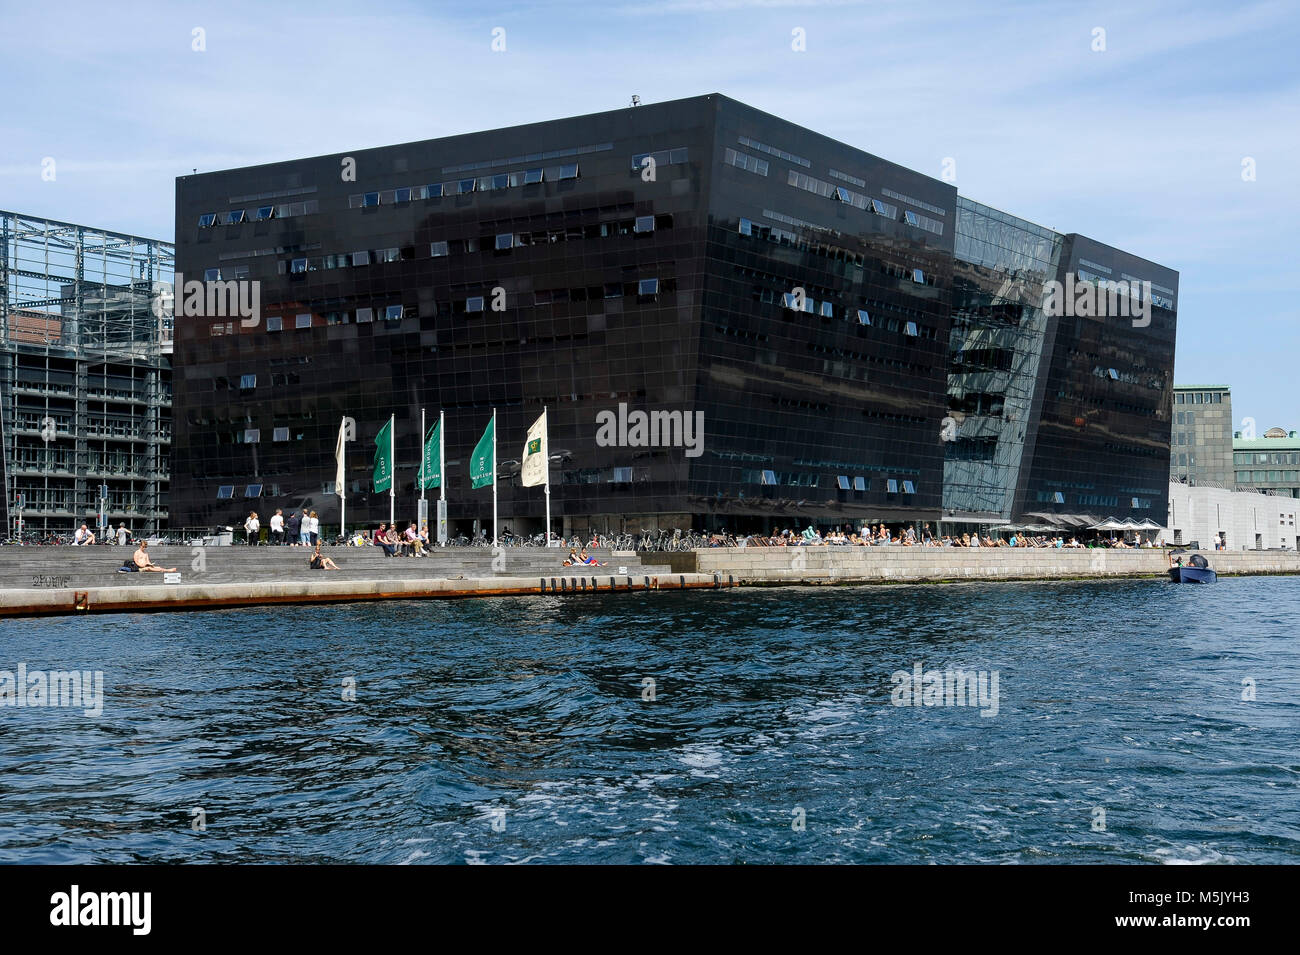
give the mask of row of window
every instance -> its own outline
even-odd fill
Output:
[[[295,203],[259,206],[253,210],[251,217],[245,209],[232,210],[224,213],[209,213],[200,215],[197,226],[202,229],[213,227],[217,225],[232,226],[239,225],[247,221],[260,222],[319,213],[319,201],[314,199]]]
[[[1236,482],[1241,483],[1262,483],[1266,482],[1279,483],[1295,483],[1300,482],[1300,471],[1294,470],[1261,470],[1245,471],[1236,471]]]
[[[1300,453],[1292,452],[1233,452],[1233,465],[1242,465],[1295,464],[1300,463]]]
[[[657,228],[672,228],[671,214],[637,216],[633,218],[553,230],[501,233],[495,235],[431,242],[428,257],[437,258],[489,250],[503,252],[518,248],[554,244],[565,241],[632,235],[645,236],[654,233]],[[304,274],[309,272],[358,267],[415,260],[415,247],[407,246],[333,254],[316,257],[297,257],[278,263],[279,274]]]
[[[767,176],[769,171],[769,163],[727,147],[724,154],[724,162],[761,176]]]
[[[821,474],[805,472],[780,472],[770,469],[742,469],[741,482],[769,486],[808,487],[819,487]],[[843,491],[866,492],[872,490],[872,478],[860,475],[836,475],[836,488]],[[917,493],[915,484],[912,480],[889,478],[884,480],[884,492],[889,495],[903,494],[910,495]]]
[[[675,291],[675,281],[671,279],[647,278],[627,283],[608,283],[603,286],[537,290],[531,293],[515,293],[513,306],[520,307],[622,298],[635,295],[641,304],[655,302],[660,292]],[[351,311],[344,310],[321,313],[325,325],[373,323],[378,320],[392,322],[415,316],[416,311],[397,304],[375,307],[360,307]],[[486,312],[489,298],[483,294],[453,300],[445,314],[469,314]],[[316,326],[313,313],[297,313],[293,319],[293,329],[306,329]],[[267,332],[282,332],[288,316],[266,316],[265,325]],[[211,326],[212,337],[233,334],[233,323],[216,323]]]
[[[488,192],[553,181],[579,179],[578,164],[573,163],[551,167],[538,167],[488,176],[466,178],[440,183],[406,186],[349,195],[349,208],[366,208],[406,204],[410,202],[471,194],[477,192]]]
[[[1217,392],[1175,392],[1174,399],[1175,404],[1221,404],[1225,394]]]

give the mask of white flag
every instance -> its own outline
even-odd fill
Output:
[[[529,430],[522,458],[521,477],[521,484],[527,487],[545,484],[549,484],[549,470],[548,466],[549,452],[547,434],[547,414],[545,410]]]
[[[340,427],[336,443],[336,493],[343,497],[344,494],[344,479],[345,432],[347,420],[345,416],[340,423]]]

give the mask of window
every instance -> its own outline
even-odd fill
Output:
[[[895,479],[887,479],[887,487],[886,489],[888,494],[896,494],[898,491],[898,481]]]
[[[310,328],[312,325],[312,315],[309,313],[296,314],[295,327],[297,329]]]
[[[259,498],[262,496],[263,484],[250,484],[245,487],[244,498]]]
[[[865,477],[861,476],[854,476],[854,491],[865,492],[867,489],[867,483]]]
[[[241,375],[240,382],[240,388],[246,390],[255,389],[257,384],[257,378],[256,374],[247,374]]]
[[[752,231],[753,225],[751,221],[745,218],[741,218],[739,224],[739,231],[741,235],[752,236]]]
[[[539,168],[525,170],[523,181],[525,185],[540,183],[543,181],[543,169]]]
[[[558,180],[575,179],[579,177],[578,165],[576,164],[566,164],[559,167],[557,176]]]
[[[366,192],[363,197],[363,207],[377,207],[380,203],[380,196],[379,192]]]
[[[212,227],[215,223],[217,218],[216,214],[204,214],[199,217],[198,224],[198,228],[207,228]]]
[[[1065,498],[1063,492],[1057,491],[1052,494],[1052,502],[1056,504],[1065,504]]]
[[[634,224],[634,232],[640,234],[650,233],[654,231],[655,227],[655,221],[654,216],[642,216],[636,217]]]
[[[449,255],[449,247],[446,240],[431,243],[430,250],[431,257],[443,257]]]
[[[305,273],[307,270],[307,258],[296,258],[291,261],[290,273],[297,274]]]
[[[612,469],[611,483],[631,483],[632,479],[632,467],[616,467]]]
[[[509,177],[506,173],[492,176],[491,185],[493,189],[504,189],[509,187]]]
[[[837,478],[838,489],[846,491],[850,489],[849,477],[845,475],[839,475]]]
[[[1119,381],[1119,374],[1117,370],[1113,368],[1107,369],[1108,377],[1112,380]]]
[[[871,204],[872,210],[877,214],[883,216],[888,216],[886,209],[886,205],[878,199],[872,199]]]
[[[374,319],[374,315],[373,308],[358,308],[356,311],[356,321],[358,324],[363,323],[371,323]]]
[[[282,316],[268,316],[266,320],[266,327],[268,332],[277,332],[282,330]]]
[[[222,486],[219,486],[217,492],[217,499],[232,499],[233,497],[234,486],[230,485],[226,485]]]
[[[214,268],[206,269],[204,273],[204,281],[219,281],[221,278],[221,273],[220,269]]]
[[[287,442],[289,439],[289,431],[288,427],[277,427],[273,429],[273,442]]]
[[[395,188],[394,197],[395,203],[405,203],[410,201],[412,197],[410,187]]]
[[[918,324],[912,321],[907,321],[904,326],[904,333],[911,337],[915,337],[919,335]]]
[[[400,248],[393,247],[376,251],[376,261],[382,263],[395,262],[400,260]]]
[[[434,184],[430,184],[425,187],[426,193],[426,197],[430,199],[439,198],[444,195],[443,186],[440,182]]]
[[[388,305],[385,309],[384,319],[389,321],[402,320],[404,312],[403,305],[398,305]]]
[[[371,263],[370,251],[362,251],[351,253],[351,262],[353,267],[366,266]]]
[[[234,225],[241,224],[245,218],[245,210],[234,210],[226,213],[224,220],[226,225]]]
[[[512,248],[514,243],[514,235],[509,233],[507,234],[497,234],[495,237],[495,250],[508,250]]]
[[[923,270],[915,267],[912,271],[912,280],[916,283],[921,284],[925,284],[926,280]]]
[[[903,494],[915,494],[915,486],[913,482],[909,480],[903,480]]]
[[[275,210],[275,206],[263,206],[256,209],[254,217],[255,221],[266,221],[274,217]]]
[[[849,190],[843,187],[835,187],[835,198],[841,202],[852,203],[852,196]]]
[[[260,443],[260,429],[245,429],[243,432],[243,443],[247,444],[256,443]]]
[[[653,296],[658,294],[659,288],[659,281],[657,278],[641,279],[638,284],[638,294],[641,296]]]
[[[604,298],[609,299],[614,299],[621,298],[623,293],[622,285],[619,283],[607,283],[604,287]]]
[[[857,318],[860,325],[869,326],[872,324],[869,314],[866,309],[857,309]]]
[[[471,178],[458,181],[458,194],[462,195],[471,193],[475,191],[476,183],[476,179]]]
[[[827,302],[822,302],[820,305],[820,313],[822,317],[833,317],[833,303]]]
[[[468,313],[479,313],[484,311],[484,296],[475,296],[466,299],[465,311]]]
[[[774,471],[765,469],[761,473],[761,484],[766,485],[775,485],[778,483]]]

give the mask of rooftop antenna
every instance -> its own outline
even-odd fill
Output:
[[[639,106],[641,103],[641,98],[637,95],[633,94],[631,100],[630,106],[633,107]]]

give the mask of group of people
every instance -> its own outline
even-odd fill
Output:
[[[573,549],[570,549],[568,556],[563,562],[563,566],[573,566],[577,565],[590,566],[605,566],[604,563],[589,555],[586,548],[582,548],[580,554]]]
[[[96,544],[97,537],[84,521],[73,534],[73,546],[86,546]],[[124,546],[129,542],[130,533],[126,528],[124,523],[119,523],[118,528],[107,535],[109,542],[115,543],[119,546]]]
[[[277,509],[268,522],[270,545],[281,545],[311,547],[320,542],[320,523],[316,512],[304,509],[292,511],[287,520],[283,515],[282,509]],[[260,543],[261,523],[257,511],[252,511],[244,523],[247,543],[255,545]]]
[[[404,532],[399,532],[396,525],[381,523],[373,534],[363,530],[356,532],[348,542],[349,546],[380,546],[386,555],[392,557],[426,557],[430,542],[427,525],[423,525],[417,530],[415,522],[410,522]]]
[[[746,543],[761,546],[794,546],[827,545],[852,546],[993,547],[1079,549],[1090,547],[1104,547],[1120,549],[1162,547],[1164,542],[1136,539],[1129,541],[1122,537],[1114,537],[1083,543],[1076,535],[1067,539],[1062,535],[1032,536],[1014,532],[1007,538],[969,533],[935,536],[927,523],[919,531],[912,525],[893,531],[883,523],[875,525],[865,524],[859,529],[835,528],[824,535],[812,525],[801,532],[784,529],[769,537],[748,537]]]

